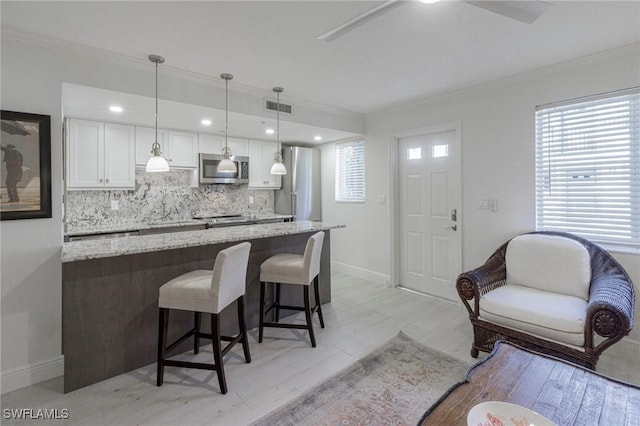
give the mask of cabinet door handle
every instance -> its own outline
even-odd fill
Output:
[[[99,183],[102,183],[103,181],[103,179],[99,179]]]
[[[106,183],[109,183],[109,179],[106,179]]]

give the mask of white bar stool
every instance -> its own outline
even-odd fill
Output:
[[[221,394],[227,394],[227,388],[223,365],[223,356],[237,343],[242,343],[246,363],[251,363],[244,313],[244,299],[248,261],[251,245],[248,241],[219,251],[212,270],[199,270],[188,272],[169,281],[159,288],[159,326],[157,376],[157,387],[163,384],[164,366],[171,366],[211,370],[217,372]],[[199,354],[199,337],[211,338],[215,364],[209,364],[172,360],[167,360],[167,354],[190,336],[194,336],[194,353]],[[194,312],[194,328],[168,346],[166,343],[170,308]],[[221,336],[220,331],[219,313],[237,299],[237,307],[239,327],[239,333],[235,336]],[[200,317],[202,312],[211,313],[211,334],[200,333]],[[221,340],[231,342],[221,350]]]
[[[260,271],[260,279],[261,283],[260,294],[259,340],[262,344],[264,327],[303,329],[308,330],[312,347],[316,347],[316,343],[312,323],[312,314],[317,311],[321,327],[324,328],[324,324],[318,289],[318,276],[320,269],[320,262],[324,236],[322,231],[311,236],[307,242],[303,255],[293,254],[280,254],[270,257],[261,264]],[[304,307],[280,305],[280,284],[291,284],[304,286]],[[300,324],[279,323],[279,317],[280,309],[304,311],[306,316],[306,325]],[[274,302],[265,310],[265,290],[267,283],[275,283]],[[311,310],[309,296],[309,287],[313,281],[314,287],[315,305]],[[271,310],[274,310],[274,322],[264,322],[264,315]]]

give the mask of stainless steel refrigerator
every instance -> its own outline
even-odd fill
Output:
[[[290,214],[294,216],[294,220],[321,220],[321,209],[320,162],[321,154],[320,149],[283,145],[283,162],[287,170],[287,174],[282,176],[282,190],[275,190],[275,213],[282,214]]]

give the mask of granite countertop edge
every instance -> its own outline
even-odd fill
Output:
[[[207,225],[207,220],[203,219],[175,219],[177,220],[137,221],[132,221],[124,223],[103,225],[67,225],[63,234],[65,237],[116,233],[129,232],[142,230],[181,227],[203,225]],[[293,215],[275,214],[255,214],[257,215],[244,216],[245,219],[253,221],[265,221],[277,219],[283,219],[281,220],[291,219]]]
[[[61,259],[62,263],[146,253],[230,242],[238,242],[256,239],[334,229],[347,227],[344,225],[338,225],[321,222],[305,221],[298,221],[294,222],[283,222],[263,224],[241,225],[200,230],[150,235],[67,242],[63,244]]]

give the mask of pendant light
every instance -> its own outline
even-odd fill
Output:
[[[274,156],[274,164],[272,165],[270,173],[274,175],[286,175],[287,171],[282,158],[280,140],[279,122],[280,106],[280,93],[282,93],[284,89],[281,87],[274,87],[273,90],[277,95],[277,128],[276,132],[277,136],[277,150]]]
[[[233,77],[233,75],[226,73],[224,73],[219,76],[225,81],[225,145],[222,151],[223,158],[218,165],[218,171],[221,172],[236,173],[237,171],[236,164],[230,159],[231,155],[231,152],[228,146],[228,83]]]
[[[164,63],[164,58],[157,55],[149,55],[148,59],[155,64],[155,75],[156,73],[155,90],[156,94],[155,99],[155,139],[152,145],[151,157],[149,159],[146,165],[146,172],[166,172],[170,170],[168,163],[165,158],[161,154],[161,148],[158,142],[158,64]]]

